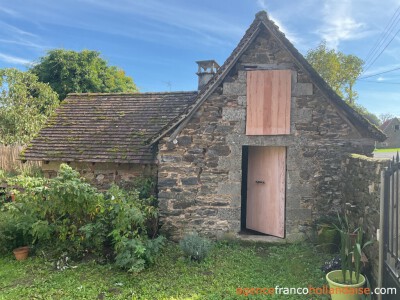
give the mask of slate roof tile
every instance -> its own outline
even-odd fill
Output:
[[[198,92],[171,92],[169,93],[101,94],[71,94],[65,99],[52,118],[50,118],[45,126],[22,154],[21,158],[27,160],[67,161],[134,163],[155,163],[155,148],[148,145],[148,141],[175,120],[192,102]]]

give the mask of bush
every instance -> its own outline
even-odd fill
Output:
[[[4,212],[12,221],[19,220],[24,215],[25,225],[29,220],[29,233],[36,244],[46,250],[51,249],[53,257],[66,253],[73,258],[81,258],[88,255],[102,261],[115,258],[117,266],[132,271],[139,271],[152,262],[158,250],[163,245],[163,238],[149,239],[147,226],[149,220],[158,219],[158,210],[153,197],[140,199],[138,190],[125,191],[115,186],[105,193],[101,193],[94,187],[84,181],[79,174],[67,165],[62,164],[57,177],[52,179],[35,178],[20,176],[10,180],[10,184],[21,187],[21,191],[16,191],[16,202],[6,204]],[[8,227],[0,222],[0,239],[7,240]]]
[[[201,261],[205,259],[211,249],[212,245],[210,241],[210,240],[201,237],[196,233],[189,233],[191,234],[186,234],[180,242],[180,247],[183,252],[184,252],[185,256],[192,260],[200,262]]]
[[[7,208],[7,203],[0,212],[0,252],[3,253],[9,252],[14,249],[22,246],[26,246],[30,245],[32,241],[32,237],[30,233],[31,220],[29,217],[25,218],[21,216],[14,217],[14,214],[8,213]]]
[[[85,182],[80,178],[79,173],[75,171],[67,165],[62,164],[57,177],[48,180],[41,178],[19,176],[12,180],[15,185],[24,189],[22,192],[16,191],[16,202],[11,204],[19,209],[20,213],[33,219],[32,230],[32,234],[37,242],[43,246],[51,246],[51,248],[57,255],[66,252],[75,258],[81,257],[85,252],[97,252],[99,251],[91,241],[86,239],[80,228],[94,220],[99,212],[104,200],[103,194],[99,193],[96,188]]]
[[[125,191],[114,185],[110,189],[107,193],[106,211],[109,212],[104,215],[105,223],[109,225],[110,234],[115,251],[116,257],[115,259],[118,266],[131,272],[137,272],[142,270],[149,264],[153,263],[155,255],[162,246],[164,242],[164,237],[159,237],[149,240],[148,231],[148,226],[149,220],[158,218],[158,209],[154,205],[154,199],[150,197],[141,199],[139,191]]]

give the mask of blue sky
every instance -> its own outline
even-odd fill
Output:
[[[304,54],[311,48],[315,48],[322,39],[327,40],[327,45],[348,54],[354,54],[365,60],[400,5],[400,0],[212,0],[57,0],[0,0],[0,68],[15,67],[24,70],[51,49],[58,48],[77,50],[87,49],[99,51],[108,62],[125,70],[133,79],[142,92],[178,90],[193,90],[197,88],[196,60],[214,59],[222,65],[239,41],[259,10],[265,9],[299,51]],[[400,117],[400,70],[359,80],[356,87],[360,95],[358,102],[375,114],[391,113]],[[400,67],[400,32],[400,19],[396,19],[387,40],[394,39],[383,53],[365,72],[364,77]]]

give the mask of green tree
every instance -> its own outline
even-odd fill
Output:
[[[32,139],[38,132],[43,125],[47,118],[54,110],[57,106],[59,102],[57,95],[49,85],[38,81],[37,76],[28,72],[23,72],[16,69],[9,68],[5,69],[0,69],[0,143],[6,144],[21,143],[25,143]]]
[[[352,55],[347,55],[339,51],[335,51],[334,49],[328,49],[326,45],[326,41],[322,41],[315,49],[312,49],[307,52],[306,58],[313,67],[340,97],[350,104],[355,104],[355,100],[358,98],[358,94],[354,89],[354,85],[358,77],[362,71],[364,62],[356,56]]]
[[[68,93],[77,92],[75,93],[90,92],[137,92],[138,90],[131,77],[126,76],[124,71],[114,66],[108,66],[108,63],[100,57],[100,53],[96,51],[86,50],[79,52],[69,50],[55,49],[48,51],[46,56],[40,58],[39,63],[32,67],[30,71],[38,76],[40,82],[49,83],[53,90],[58,93],[60,100],[64,100]]]

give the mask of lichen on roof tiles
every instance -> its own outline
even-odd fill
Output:
[[[153,163],[155,159],[155,150],[146,143],[164,129],[184,111],[192,102],[198,92],[171,92],[169,93],[132,93],[104,94],[100,93],[90,94],[70,94],[57,111],[54,117],[52,117],[24,152],[24,159],[31,160],[107,162],[132,163]]]

